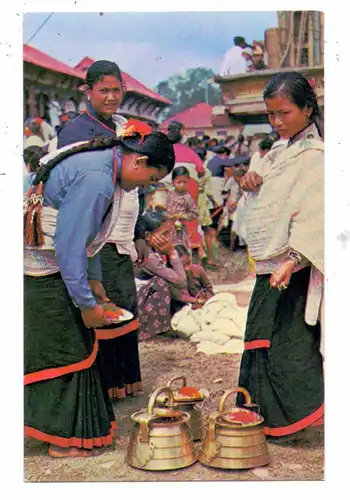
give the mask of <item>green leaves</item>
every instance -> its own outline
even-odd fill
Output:
[[[159,94],[173,102],[173,106],[169,108],[163,118],[174,115],[201,102],[207,102],[211,105],[220,104],[221,98],[221,91],[219,85],[215,84],[212,79],[215,75],[212,69],[206,68],[194,68],[188,70],[183,73],[173,75],[167,80],[162,81],[157,84],[155,91]]]

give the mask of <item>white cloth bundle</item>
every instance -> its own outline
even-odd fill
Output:
[[[183,308],[172,317],[172,325],[173,329],[179,331],[180,337],[188,339],[192,342],[197,343],[197,350],[210,354],[214,354],[220,348],[219,352],[241,353],[243,350],[243,340],[246,322],[248,308],[242,308],[238,306],[234,295],[230,293],[219,293],[205,303],[202,309],[194,310],[188,305]]]

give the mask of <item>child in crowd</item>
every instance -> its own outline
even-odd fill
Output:
[[[175,167],[172,173],[172,183],[174,190],[169,192],[168,196],[167,209],[168,217],[174,219],[182,221],[187,221],[196,219],[198,216],[197,208],[195,202],[188,192],[188,183],[190,176],[188,169],[183,166]]]
[[[188,222],[193,221],[198,218],[198,213],[196,205],[192,197],[188,192],[188,184],[190,177],[188,169],[183,166],[177,166],[172,172],[172,180],[173,190],[168,192],[167,207],[167,217],[181,223],[177,225],[177,229],[174,233],[174,243],[183,243],[187,248],[191,248],[189,237],[189,233]]]
[[[218,266],[218,245],[216,235],[216,230],[213,225],[211,210],[219,207],[214,198],[212,188],[212,175],[209,169],[205,167],[203,172],[198,173],[199,195],[198,200],[199,223],[201,226],[204,234],[207,256],[207,264],[213,266]],[[207,151],[203,148],[199,148],[195,150],[204,163],[206,161]]]

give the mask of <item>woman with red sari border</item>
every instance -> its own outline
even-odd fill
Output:
[[[305,429],[322,423],[324,414],[324,388],[321,331],[323,296],[324,252],[324,159],[323,128],[315,92],[305,77],[297,72],[282,72],[275,75],[265,87],[264,98],[270,123],[280,136],[271,149],[253,168],[240,179],[240,187],[248,193],[245,209],[246,241],[256,267],[256,282],[250,302],[245,335],[245,350],[242,357],[238,384],[249,391],[265,420],[265,433],[270,439],[292,441],[305,435]],[[242,398],[238,396],[238,403],[244,404]]]
[[[50,154],[40,160],[40,168],[30,175],[31,187],[25,197],[24,224],[24,268],[25,272],[24,289],[25,302],[24,307],[24,411],[25,435],[48,443],[50,457],[92,456],[112,443],[115,418],[105,382],[95,329],[111,325],[110,315],[98,302],[99,290],[103,290],[99,252],[112,231],[118,218],[122,193],[161,179],[174,167],[174,154],[172,146],[165,135],[158,132],[144,135],[141,123],[140,131],[134,122],[120,138],[112,137],[84,141]]]

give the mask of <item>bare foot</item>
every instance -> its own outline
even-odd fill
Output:
[[[53,445],[50,445],[48,451],[49,456],[55,458],[72,458],[76,457],[85,458],[92,457],[100,454],[105,450],[104,446],[103,448],[88,449],[73,447],[64,448]]]

